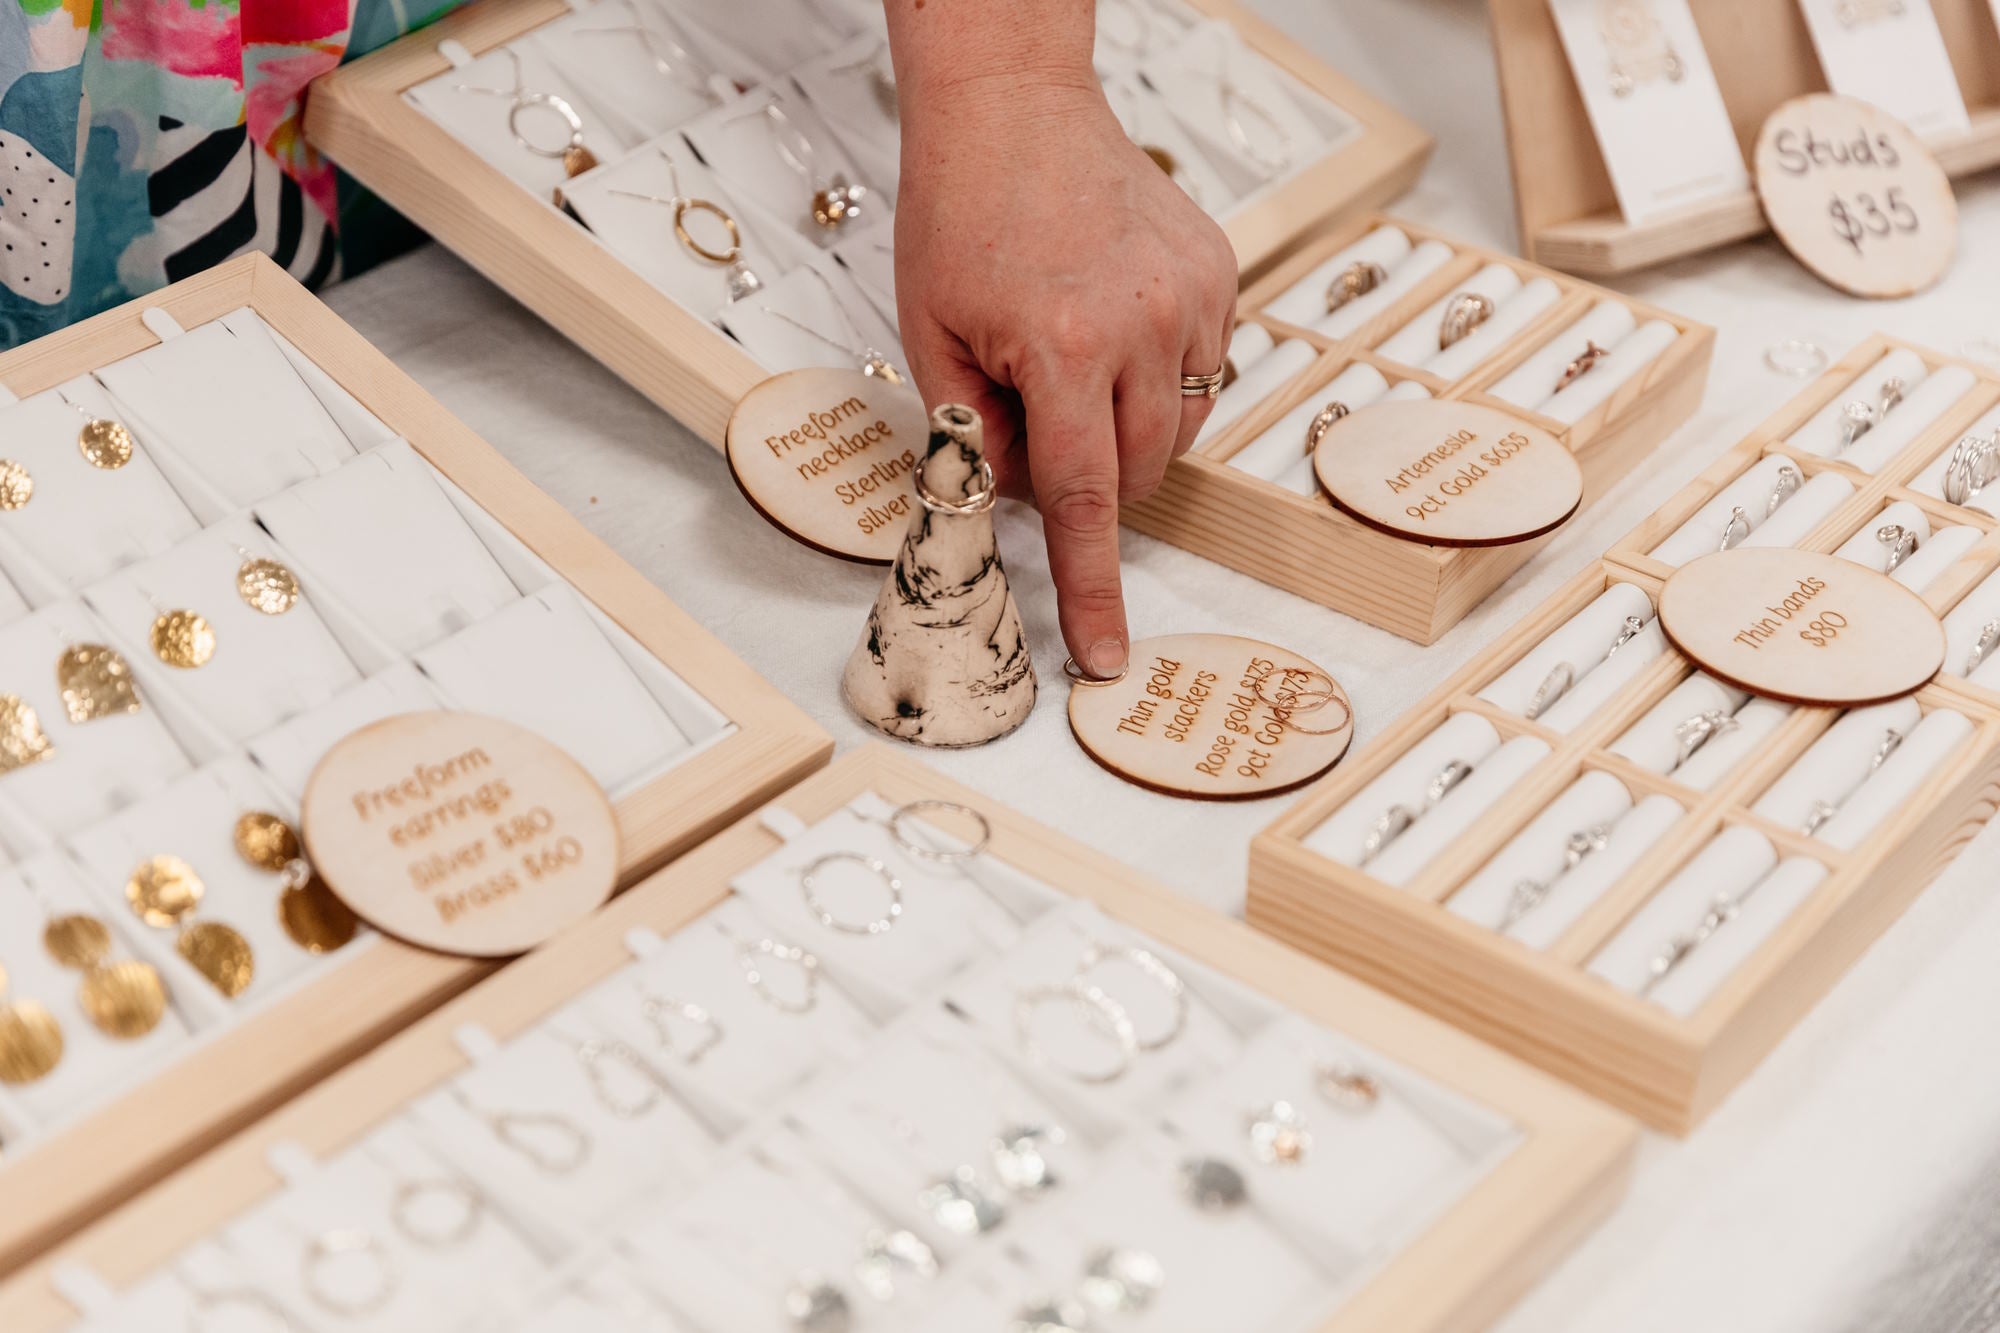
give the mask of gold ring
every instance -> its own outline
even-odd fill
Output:
[[[1569,363],[1556,385],[1555,392],[1560,393],[1590,371],[1604,358],[1610,355],[1609,350],[1599,346],[1593,341],[1587,341],[1586,349]]]
[[[1184,373],[1181,378],[1180,390],[1182,397],[1204,397],[1212,399],[1220,392],[1227,371],[1226,366],[1211,374],[1192,375]]]
[[[1100,687],[1114,684],[1123,679],[1127,670],[1122,670],[1115,676],[1107,678],[1098,678],[1086,674],[1073,656],[1068,656],[1064,664],[1062,672],[1075,684],[1088,687]]]
[[[1376,289],[1388,280],[1387,270],[1375,261],[1361,260],[1351,264],[1333,279],[1325,293],[1326,313],[1334,313],[1352,301]]]
[[[991,510],[997,499],[997,480],[991,464],[982,457],[977,465],[978,488],[959,501],[946,500],[930,489],[925,478],[925,468],[930,460],[928,454],[915,468],[913,474],[915,488],[919,499],[927,510],[965,516],[979,515]]]
[[[1350,414],[1350,410],[1345,403],[1335,400],[1322,407],[1308,425],[1305,434],[1305,455],[1309,457],[1314,454],[1327,431],[1336,423]]]
[[[1495,302],[1484,294],[1468,291],[1458,294],[1449,304],[1441,322],[1439,340],[1441,350],[1450,348],[1468,336],[1492,317],[1496,309]]]

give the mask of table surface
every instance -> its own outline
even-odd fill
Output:
[[[1696,1135],[1682,1143],[1648,1135],[1632,1193],[1619,1211],[1507,1319],[1505,1333],[1823,1333],[1828,1329],[1991,1330],[2000,1245],[1990,1206],[2000,1140],[2000,1061],[1975,1060],[2000,1002],[2000,905],[1989,892],[2000,835],[1988,832],[1961,857]],[[828,559],[780,537],[743,503],[720,457],[451,256],[429,247],[330,292],[340,314],[849,747],[874,735],[844,709],[837,684],[881,574]],[[1836,356],[1877,329],[1950,351],[2000,334],[2000,180],[1963,184],[1963,253],[1945,286],[1912,300],[1877,305],[1844,298],[1808,276],[1769,241],[1734,247],[1621,282],[1622,289],[1720,328],[1711,391],[1700,415],[1438,645],[1421,648],[1152,540],[1124,534],[1126,592],[1135,636],[1207,629],[1265,637],[1333,669],[1352,694],[1362,746],[1801,388],[1763,365],[1763,349],[1783,338],[1810,338]],[[1024,729],[984,750],[930,756],[938,768],[1218,909],[1241,910],[1249,838],[1286,808],[1285,799],[1229,806],[1174,802],[1119,783],[1077,750],[1063,716],[1062,649],[1037,516],[1017,505],[998,510],[999,538],[1047,692]],[[1464,0],[1254,0],[1271,21],[1426,125],[1441,141],[1434,165],[1395,212],[1482,244],[1515,249],[1511,190],[1483,6]]]

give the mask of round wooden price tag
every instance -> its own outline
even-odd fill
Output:
[[[1903,123],[1869,103],[1831,94],[1810,94],[1782,105],[1764,123],[1754,161],[1758,192],[1774,232],[1799,261],[1828,284],[1856,296],[1898,299],[1931,287],[1949,270],[1957,250],[1958,212],[1950,180],[1930,150]]]
[[[1747,548],[1705,556],[1681,568],[1666,584],[1658,605],[1662,628],[1675,647],[1712,676],[1762,696],[1792,703],[1852,707],[1883,702],[1910,694],[1929,681],[1943,666],[1946,639],[1941,623],[1921,597],[1885,575],[1834,555],[1781,548]]]
[[[1319,777],[1341,760],[1352,739],[1352,712],[1346,694],[1330,674],[1298,655],[1253,639],[1215,633],[1155,637],[1131,645],[1128,674],[1113,683],[1079,682],[1072,687],[1068,711],[1073,733],[1089,755],[1122,779],[1165,794],[1217,800],[1251,799],[1290,791]]]
[[[1582,504],[1583,477],[1574,456],[1554,435],[1496,409],[1446,399],[1371,404],[1335,422],[1322,434],[1314,455],[1315,472],[1335,505],[1362,522],[1397,537],[1433,545],[1475,547],[1513,544],[1544,535],[1567,521]]]
[[[307,855],[328,886],[359,916],[389,936],[446,953],[483,958],[512,956],[533,948],[603,905],[615,887],[620,860],[616,817],[603,791],[574,758],[534,733],[493,717],[457,712],[422,712],[385,719],[349,735],[326,754],[310,778],[301,806]]]
[[[793,538],[822,552],[861,563],[890,564],[905,535],[916,503],[911,474],[928,441],[928,416],[915,390],[852,370],[815,367],[782,373],[757,385],[737,405],[726,430],[726,453],[735,480],[756,511]]]

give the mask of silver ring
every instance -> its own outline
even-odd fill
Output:
[[[1426,787],[1426,808],[1437,805],[1448,794],[1473,773],[1473,765],[1461,759],[1452,759],[1439,772]]]
[[[1742,506],[1734,506],[1725,524],[1722,537],[1717,548],[1719,552],[1726,552],[1734,549],[1750,536],[1752,528],[1747,512]]]
[[[1835,453],[1843,453],[1850,449],[1877,424],[1878,416],[1876,408],[1867,402],[1856,399],[1844,404],[1841,411],[1842,432],[1841,443]]]
[[[1535,909],[1540,906],[1552,889],[1551,882],[1532,879],[1523,879],[1515,884],[1510,892],[1507,905],[1495,929],[1504,935]]]
[[[1984,623],[1970,655],[1963,674],[1968,677],[1980,667],[2000,644],[2000,617]]]
[[[983,458],[979,460],[977,467],[978,488],[961,501],[951,501],[938,496],[928,485],[924,474],[931,455],[927,455],[913,469],[913,481],[918,498],[925,508],[933,512],[965,516],[984,514],[992,509],[997,500],[997,479],[991,464]]]
[[[1406,806],[1399,804],[1390,807],[1377,818],[1364,841],[1358,866],[1366,866],[1392,841],[1417,821],[1418,814]]]
[[[1807,817],[1802,826],[1803,833],[1809,837],[1816,836],[1819,830],[1839,813],[1839,807],[1832,803],[1822,799],[1816,799],[1811,804]]]
[[[991,843],[993,832],[991,821],[980,811],[962,803],[932,798],[927,798],[904,803],[893,812],[885,822],[892,839],[898,847],[919,859],[939,864],[955,864],[977,859]],[[925,809],[967,815],[978,824],[979,832],[977,840],[964,850],[941,850],[922,845],[902,831],[902,821]]]
[[[893,929],[903,912],[903,885],[885,863],[871,856],[847,851],[835,851],[819,856],[800,871],[800,889],[808,909],[823,927],[845,934],[861,936],[879,936]],[[889,895],[882,915],[857,924],[844,921],[826,907],[818,895],[815,880],[821,871],[834,863],[852,863],[860,865],[880,880]]]
[[[1226,366],[1210,374],[1189,375],[1184,373],[1181,377],[1180,386],[1180,396],[1213,399],[1218,395],[1222,387],[1227,370]]]
[[[1605,850],[1610,842],[1612,831],[1608,825],[1598,825],[1574,832],[1566,840],[1564,852],[1565,871],[1573,871],[1591,855]]]
[[[1335,423],[1350,415],[1350,410],[1344,402],[1331,401],[1319,410],[1308,425],[1305,432],[1305,455],[1309,457],[1313,455],[1327,432]]]
[[[361,1228],[342,1228],[322,1233],[312,1239],[301,1261],[301,1285],[307,1296],[320,1307],[344,1319],[359,1319],[377,1313],[390,1303],[398,1284],[398,1279],[387,1250],[376,1237]],[[350,1255],[365,1255],[374,1267],[375,1283],[355,1296],[337,1291],[326,1284],[325,1266]]]
[[[1705,711],[1684,720],[1676,726],[1674,734],[1677,742],[1677,767],[1686,764],[1698,750],[1717,737],[1737,730],[1740,725],[1733,715],[1718,709]]]
[[[816,1006],[816,992],[820,964],[816,956],[799,947],[780,943],[767,937],[750,944],[738,945],[737,956],[747,983],[760,998],[780,1012],[796,1015],[811,1011]],[[762,958],[790,964],[798,970],[805,983],[804,999],[790,1003],[771,989],[763,969]]]
[[[1829,354],[1816,344],[1806,339],[1787,338],[1766,349],[1764,359],[1768,367],[1779,374],[1798,379],[1812,378],[1827,368],[1830,363]]]
[[[584,144],[584,123],[570,102],[557,94],[534,91],[525,91],[517,94],[509,109],[506,123],[509,131],[520,145],[529,152],[544,158],[560,159]],[[540,147],[523,134],[518,124],[522,112],[535,107],[545,107],[556,113],[567,125],[569,134],[563,146],[553,150]]]
[[[1349,265],[1330,282],[1324,297],[1326,312],[1330,314],[1336,312],[1354,300],[1376,289],[1388,280],[1387,270],[1380,264],[1373,261],[1359,260]]]
[[[1123,946],[1092,942],[1079,958],[1074,977],[1080,982],[1105,961],[1121,960],[1130,964],[1163,991],[1174,1005],[1174,1020],[1165,1034],[1151,1039],[1137,1041],[1138,1051],[1154,1051],[1169,1045],[1184,1032],[1190,1015],[1190,1005],[1184,981],[1173,969],[1148,950],[1134,946]]]
[[[1878,419],[1884,419],[1905,400],[1906,382],[1901,376],[1892,376],[1883,382],[1879,394],[1877,407]]]
[[[1536,721],[1571,688],[1575,680],[1575,669],[1568,661],[1557,663],[1546,675],[1535,691],[1523,715],[1529,721]]]
[[[1472,333],[1492,317],[1496,309],[1495,301],[1481,293],[1466,291],[1455,296],[1447,306],[1440,325],[1439,342],[1441,350],[1449,349]]]
[[[1870,763],[1870,772],[1877,770],[1900,748],[1906,738],[1903,732],[1896,728],[1888,728]]]
[[[1101,1085],[1115,1081],[1130,1069],[1140,1049],[1136,1033],[1128,1013],[1107,992],[1076,977],[1061,985],[1041,986],[1022,991],[1015,997],[1016,1038],[1024,1056],[1036,1064],[1058,1069],[1081,1082]],[[1092,1017],[1094,1026],[1115,1044],[1117,1060],[1107,1071],[1075,1070],[1052,1060],[1033,1033],[1033,1016],[1044,1005],[1058,999]]]
[[[1765,509],[1765,517],[1769,519],[1790,498],[1802,488],[1805,479],[1799,469],[1788,463],[1780,467]]]
[[[1627,616],[1624,620],[1620,632],[1605,654],[1605,660],[1608,661],[1630,642],[1644,632],[1647,622],[1638,616]]]
[[[1377,1079],[1359,1067],[1343,1062],[1321,1064],[1314,1071],[1314,1086],[1321,1099],[1337,1109],[1352,1113],[1359,1113],[1373,1108],[1381,1099],[1382,1087]]]
[[[1875,534],[1876,540],[1887,549],[1887,558],[1883,573],[1892,573],[1919,549],[1919,540],[1915,531],[1901,524],[1890,523],[1879,527]]]
[[[1989,436],[1967,435],[1955,444],[1946,466],[1943,483],[1943,498],[1953,505],[1964,505],[1974,498],[2000,474],[2000,432]]]

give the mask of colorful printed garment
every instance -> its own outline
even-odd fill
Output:
[[[12,346],[250,250],[264,250],[309,286],[322,284],[408,242],[409,227],[337,173],[302,138],[302,94],[308,81],[351,55],[363,54],[454,7],[459,0],[414,0],[429,7],[413,14],[404,0],[0,0],[0,342]]]

